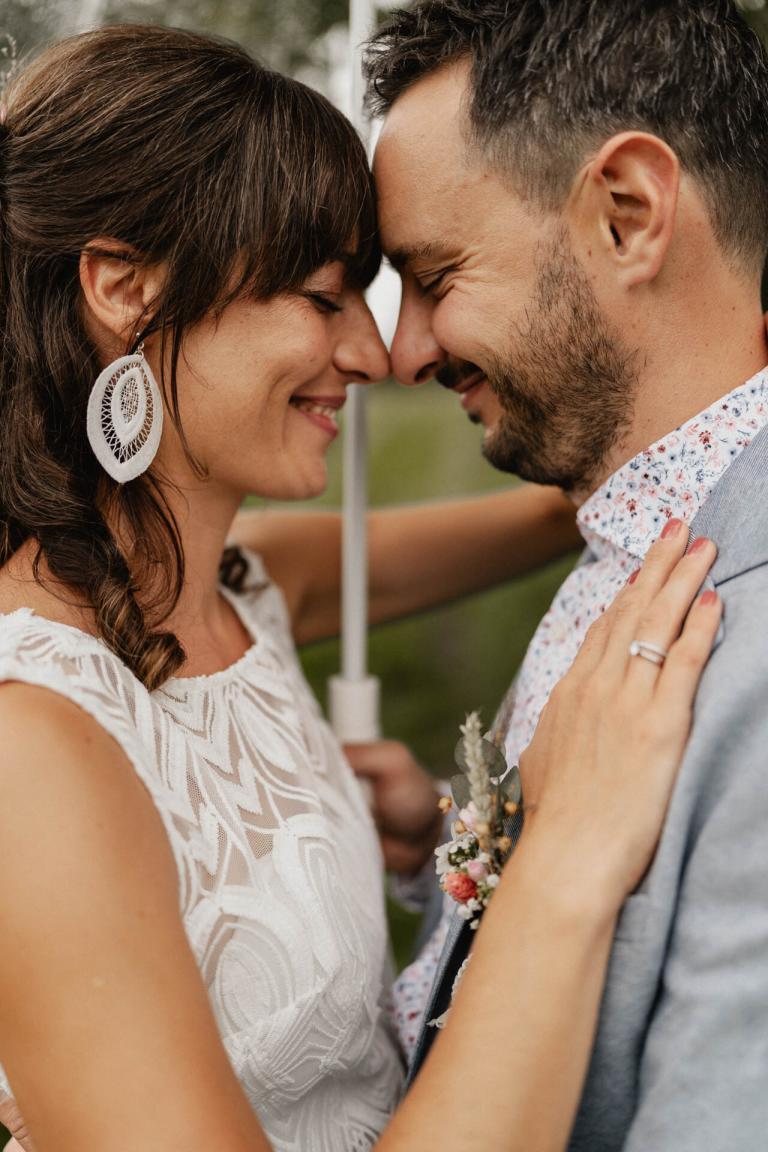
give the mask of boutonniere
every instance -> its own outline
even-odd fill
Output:
[[[462,736],[456,748],[455,758],[460,771],[451,780],[452,797],[443,797],[438,804],[446,815],[455,805],[459,816],[451,825],[452,839],[435,850],[437,871],[441,888],[457,902],[459,915],[474,929],[478,927],[482,911],[488,906],[513,847],[513,840],[509,834],[510,822],[522,807],[522,790],[519,770],[516,765],[508,770],[505,758],[498,746],[483,736],[478,712],[472,712],[460,728]],[[451,1004],[469,962],[469,955],[463,962],[454,979],[450,1000]],[[428,1024],[441,1029],[446,1025],[450,1009],[450,1003],[448,1009]]]
[[[517,765],[508,770],[504,755],[498,746],[483,736],[478,712],[472,712],[460,728],[462,736],[456,748],[455,759],[460,770],[451,780],[452,797],[441,798],[440,805],[445,813],[455,806],[459,816],[451,825],[452,839],[435,850],[437,872],[442,889],[457,902],[459,915],[470,923],[471,928],[476,929],[482,912],[489,904],[513,845],[508,829],[511,818],[519,811],[522,801],[521,781]]]

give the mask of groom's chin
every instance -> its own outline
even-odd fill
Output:
[[[495,469],[501,472],[519,475],[520,461],[520,454],[516,447],[505,438],[500,437],[498,427],[486,428],[482,446],[482,453],[487,462]]]
[[[542,453],[536,455],[517,439],[510,436],[507,430],[498,426],[486,430],[482,448],[483,457],[497,471],[516,476],[523,481],[546,486],[556,486],[565,489],[565,483],[571,483],[572,478],[555,472],[551,461],[547,461]]]

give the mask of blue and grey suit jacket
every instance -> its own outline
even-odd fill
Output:
[[[693,729],[654,861],[640,887],[626,901],[616,930],[590,1066],[568,1152],[761,1152],[768,1149],[768,428],[732,463],[692,524],[693,533],[714,538],[720,553],[710,576],[725,605],[720,639],[705,671],[696,700]],[[426,1019],[431,1019],[447,1006],[453,977],[471,942],[460,921],[448,935]],[[410,1078],[418,1071],[435,1032],[427,1027],[422,1037]]]

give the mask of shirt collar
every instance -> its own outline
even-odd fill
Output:
[[[641,559],[669,519],[677,517],[690,523],[729,466],[768,421],[768,371],[768,367],[620,467],[580,508],[577,517],[580,530],[591,551],[599,558],[617,550]]]

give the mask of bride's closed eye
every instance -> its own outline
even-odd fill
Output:
[[[337,301],[341,298],[341,293],[334,293],[317,291],[305,290],[302,294],[305,298],[312,302],[319,310],[331,314],[339,313],[343,310],[341,304]]]

